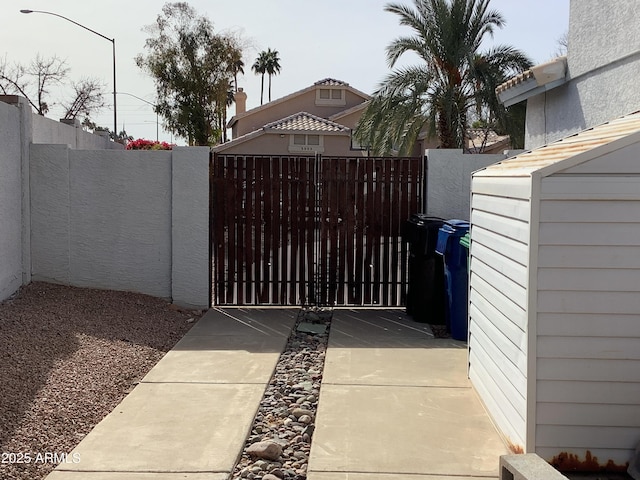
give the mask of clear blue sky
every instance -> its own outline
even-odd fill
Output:
[[[325,0],[321,2],[306,0],[191,0],[190,4],[213,21],[216,30],[240,32],[250,46],[245,53],[245,75],[238,81],[248,94],[248,109],[260,104],[260,78],[249,70],[258,52],[269,47],[280,52],[282,73],[273,79],[272,99],[306,87],[323,78],[330,77],[342,80],[370,94],[389,71],[385,62],[385,48],[392,39],[409,32],[398,25],[396,16],[383,10],[387,0]],[[29,62],[38,53],[46,57],[57,55],[67,60],[72,80],[89,75],[105,81],[105,92],[112,92],[112,43],[63,20],[49,15],[19,13],[20,9],[43,10],[58,13],[116,40],[117,58],[117,89],[154,102],[154,82],[135,66],[134,56],[143,52],[146,36],[142,27],[153,22],[165,2],[153,0],[111,0],[104,2],[73,0],[4,0],[0,17],[0,54],[9,61]],[[492,0],[490,7],[502,12],[507,25],[486,42],[487,49],[493,44],[510,44],[526,52],[536,64],[553,58],[559,37],[568,30],[569,0]],[[149,106],[130,96],[118,95],[118,124],[135,137],[156,139],[156,117]],[[99,124],[112,128],[111,93],[105,95],[109,105],[93,118]],[[62,112],[54,107],[48,116],[58,119]],[[64,92],[57,88],[51,95],[54,100],[61,98]],[[169,141],[173,138],[161,129],[160,139]],[[397,0],[410,5],[410,0]]]

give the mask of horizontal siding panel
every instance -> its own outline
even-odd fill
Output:
[[[640,295],[632,292],[585,292],[563,291],[538,291],[537,307],[538,312],[547,313],[582,313],[637,314],[640,310]]]
[[[482,365],[483,368],[492,379],[496,386],[502,393],[519,418],[523,421],[526,415],[526,401],[525,396],[526,392],[526,388],[521,388],[513,383],[514,379],[519,384],[526,384],[526,380],[520,373],[517,378],[508,378],[501,369],[499,364],[504,363],[500,361],[500,357],[493,357],[490,350],[485,350],[482,346],[487,345],[485,339],[481,339],[477,337],[475,342],[472,344],[469,355],[470,363],[476,362]]]
[[[538,314],[537,329],[537,334],[547,336],[573,336],[578,334],[583,337],[603,336],[618,337],[640,337],[640,314],[632,315],[583,314],[565,314],[544,313]]]
[[[478,311],[483,316],[485,320],[489,322],[520,351],[526,354],[527,346],[527,336],[523,327],[504,315],[500,310],[495,307],[476,290],[472,287],[470,290],[470,312]]]
[[[514,445],[519,445],[523,447],[525,443],[524,439],[526,434],[526,423],[510,404],[503,392],[498,389],[494,381],[482,365],[473,354],[471,354],[469,376],[471,381],[496,425],[503,435]],[[469,337],[471,342],[473,337]]]
[[[586,222],[574,223],[554,223],[546,222],[540,224],[539,231],[539,245],[560,245],[583,246],[640,246],[640,224],[634,223],[619,223],[614,225],[607,223],[590,223]]]
[[[529,240],[529,224],[527,223],[474,209],[471,212],[471,223],[479,226],[484,229],[504,236],[523,243],[528,244]]]
[[[536,445],[540,447],[553,447],[588,448],[627,448],[637,445],[639,435],[637,428],[633,428],[597,426],[565,426],[537,425],[536,432]]]
[[[640,247],[636,246],[547,246],[541,245],[538,251],[538,267],[578,266],[585,268],[640,268]],[[589,242],[584,237],[579,240],[583,243]]]
[[[521,199],[529,200],[531,196],[531,177],[500,177],[482,176],[486,170],[473,174],[471,184],[471,191],[475,194],[483,194],[501,197]]]
[[[567,222],[571,223],[576,222],[615,223],[619,222],[626,223],[640,223],[640,201],[590,201],[568,200],[545,200],[540,202],[540,222]]]
[[[634,177],[606,175],[592,176],[562,175],[556,175],[541,179],[541,199],[585,199],[605,200],[609,199],[628,200],[640,200],[640,177]]]
[[[488,356],[496,361],[500,360],[497,366],[511,381],[519,391],[523,392],[526,388],[527,363],[526,356],[526,352],[515,345],[494,325],[482,315],[473,304],[470,309],[471,311],[471,319],[475,328],[474,333],[479,343],[488,354]]]
[[[567,169],[562,173],[567,173],[579,175],[590,174],[613,174],[636,175],[640,173],[640,164],[637,162],[640,157],[640,144],[634,143],[591,160]]]
[[[606,382],[584,381],[572,381],[538,380],[537,385],[537,402],[549,402],[572,403],[581,404],[581,403],[638,405],[640,398],[640,383]]]
[[[620,466],[624,466],[634,454],[634,450],[632,448],[624,449],[601,449],[597,448],[581,449],[567,449],[561,450],[557,448],[544,448],[538,447],[535,452],[542,458],[548,462],[550,462],[561,453],[574,455],[583,461],[586,457],[587,449],[593,457],[597,458],[598,463],[603,466],[607,464],[610,460],[614,464]]]
[[[539,268],[537,281],[539,290],[601,291],[640,292],[640,269],[600,269],[578,268]]]
[[[631,360],[640,360],[640,338],[602,337],[569,337],[547,336],[538,336],[537,341],[537,352],[538,358],[565,358],[588,359],[608,359]]]
[[[526,330],[527,324],[527,315],[524,309],[517,305],[502,292],[498,290],[493,286],[477,275],[472,271],[470,279],[471,287],[471,291],[476,291],[513,323],[523,330]]]
[[[485,229],[477,225],[472,225],[471,232],[472,241],[471,248],[472,255],[476,244],[480,244],[499,252],[504,256],[524,266],[528,265],[528,247],[526,243],[520,242],[504,236],[495,233]]]
[[[537,414],[536,416],[538,425],[606,426],[615,427],[640,427],[640,405],[577,404],[547,403],[541,402],[537,404]]]
[[[537,379],[542,380],[592,381],[640,382],[640,360],[622,360],[600,359],[568,358],[539,358],[537,361]]]
[[[487,282],[492,285],[498,290],[505,293],[514,303],[524,309],[527,307],[527,293],[525,287],[505,275],[513,273],[508,271],[504,274],[494,269],[478,257],[474,256],[471,270],[473,274],[484,279]]]
[[[473,194],[471,200],[471,208],[496,214],[504,217],[513,218],[525,222],[529,222],[530,212],[530,202],[526,200],[498,197],[479,194]]]
[[[495,271],[524,287],[528,284],[528,271],[526,267],[512,260],[507,256],[503,255],[503,252],[499,252],[477,243],[472,244],[471,254],[474,258],[491,267]]]

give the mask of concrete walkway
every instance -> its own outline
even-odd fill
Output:
[[[428,326],[410,321],[401,311],[336,310],[333,319],[308,470],[308,480],[372,480],[376,479],[431,480],[467,480],[483,478],[498,478],[498,457],[508,452],[480,403],[466,376],[467,356],[466,344],[457,341],[433,338]]]
[[[428,326],[410,321],[401,311],[367,310],[335,310],[308,469],[308,480],[364,480],[400,478],[404,480],[466,480],[498,477],[498,457],[507,452],[466,378],[466,349],[463,343],[433,338]],[[47,480],[206,480],[227,480],[240,454],[255,413],[297,315],[298,309],[211,309],[153,369],[122,403],[87,435],[74,451],[80,462],[60,464]]]
[[[82,440],[73,453],[79,455],[80,462],[61,464],[46,480],[178,480],[226,480],[235,465],[262,397],[297,316],[298,309],[230,309],[224,310],[212,309],[203,316],[186,335],[148,374],[130,394]]]

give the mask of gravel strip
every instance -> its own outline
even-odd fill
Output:
[[[273,480],[277,479],[296,480],[305,480],[319,396],[332,311],[322,309],[313,309],[301,311],[261,402],[243,452],[234,470],[232,478]]]
[[[136,384],[189,329],[202,311],[182,311],[158,298],[133,293],[85,289],[35,282],[21,289],[18,295],[0,304],[0,479],[42,480],[56,465],[105,416],[131,391]]]

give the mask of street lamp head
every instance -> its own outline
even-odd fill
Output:
[[[25,9],[21,9],[20,11],[21,13],[26,14],[33,13],[33,10]]]

